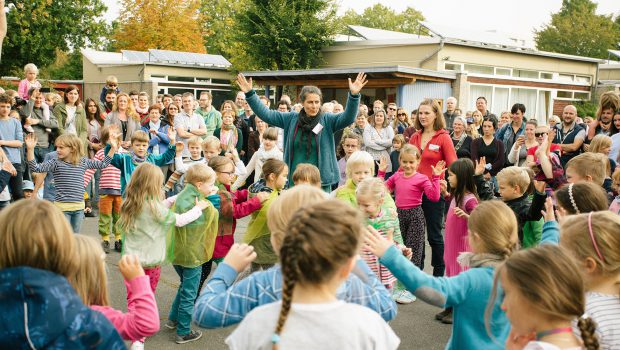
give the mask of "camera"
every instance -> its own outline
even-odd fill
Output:
[[[28,101],[19,97],[15,97],[15,102],[14,107],[22,107],[26,105],[27,105]]]

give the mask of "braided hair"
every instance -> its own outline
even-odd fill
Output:
[[[278,349],[278,342],[283,330],[291,308],[293,292],[298,283],[306,285],[320,285],[332,279],[339,269],[354,257],[362,243],[362,227],[363,220],[359,211],[344,202],[334,199],[328,199],[298,210],[291,219],[280,250],[280,260],[283,280],[281,308],[272,340],[274,349]]]

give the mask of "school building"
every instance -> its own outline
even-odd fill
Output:
[[[234,97],[235,92],[231,86],[232,75],[230,71],[231,63],[220,55],[214,55],[151,49],[147,51],[140,51],[122,50],[118,53],[85,49],[81,50],[83,57],[83,83],[85,96],[99,96],[106,79],[110,74],[117,77],[121,91],[128,92],[132,90],[147,92],[152,97],[158,94],[180,94],[191,91],[198,99],[201,91],[210,91],[213,95],[213,105],[218,106],[225,100]]]
[[[348,87],[346,79],[361,71],[368,72],[369,82],[363,93],[365,103],[370,104],[377,98],[387,102],[394,102],[410,111],[424,98],[433,98],[443,102],[448,96],[456,96],[462,111],[474,110],[477,97],[486,96],[490,110],[497,114],[510,109],[513,104],[519,102],[525,104],[528,118],[535,118],[545,123],[549,116],[560,113],[564,106],[574,101],[591,99],[597,84],[599,59],[539,51],[533,48],[524,41],[494,32],[476,32],[423,22],[422,27],[430,35],[419,35],[395,32],[350,25],[348,34],[338,36],[334,44],[323,49],[324,63],[321,68],[307,71],[275,71],[243,72],[260,84],[272,86],[282,85],[292,87],[294,91],[303,85],[313,84],[322,88],[325,100],[336,99],[344,103]]]
[[[608,50],[609,55],[607,60],[603,63],[599,65],[599,85],[598,83],[599,92],[610,91],[615,91],[616,93],[620,93],[620,50]]]

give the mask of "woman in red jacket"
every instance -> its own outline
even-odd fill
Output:
[[[440,161],[445,161],[447,167],[457,159],[455,149],[448,132],[445,128],[445,120],[440,107],[437,102],[430,99],[425,99],[419,104],[418,115],[415,121],[416,131],[408,142],[423,151],[417,171],[431,178],[432,174],[432,167]],[[432,252],[431,264],[433,268],[433,276],[443,276],[445,268],[443,253],[444,246],[442,232],[441,234],[445,201],[441,196],[438,202],[432,202],[424,195],[422,205],[426,223],[428,239]],[[424,256],[421,263],[424,264]]]

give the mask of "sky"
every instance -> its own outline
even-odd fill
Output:
[[[562,0],[336,0],[339,5],[339,15],[349,9],[353,9],[360,13],[366,8],[378,3],[401,11],[410,6],[422,12],[428,22],[457,27],[464,26],[471,30],[492,30],[513,35],[531,42],[533,38],[533,30],[542,28],[545,24],[550,22],[551,14],[556,12],[561,8]],[[598,4],[597,13],[602,14],[612,14],[616,16],[620,14],[620,0],[597,0],[593,1]],[[119,8],[117,0],[102,0],[109,7],[107,17],[110,21],[118,16]]]

